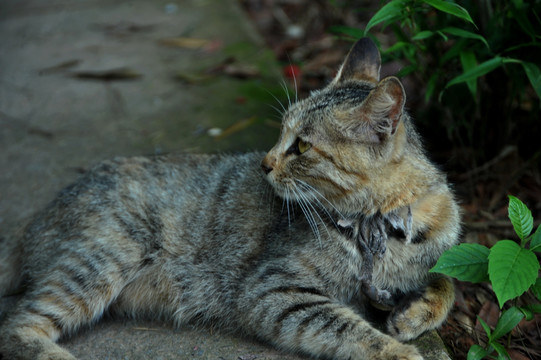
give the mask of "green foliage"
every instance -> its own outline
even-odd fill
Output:
[[[520,296],[534,284],[537,278],[538,272],[540,266],[536,256],[531,250],[522,248],[516,243],[510,240],[501,240],[490,249],[488,268],[489,277],[501,308],[507,300]]]
[[[506,302],[516,299],[528,290],[541,302],[541,278],[539,274],[540,265],[534,251],[541,251],[541,225],[532,235],[533,225],[533,218],[531,212],[524,203],[514,196],[509,196],[509,206],[508,213],[513,227],[520,240],[520,244],[510,240],[500,240],[490,249],[478,244],[462,244],[452,248],[445,252],[431,271],[445,274],[463,281],[477,282],[484,281],[490,282],[502,309]],[[489,327],[482,319],[478,318],[480,323],[487,335],[488,341],[487,347],[483,348],[477,344],[470,348],[468,355],[469,360],[481,359],[495,351],[503,358],[509,358],[505,348],[498,340],[507,334],[524,318],[533,319],[533,312],[541,312],[541,306],[537,304],[530,304],[523,308],[512,306],[502,312],[494,330]]]
[[[536,282],[531,288],[532,293],[541,301],[541,278],[537,278]]]
[[[524,203],[523,203],[514,196],[509,196],[510,200],[508,210],[508,215],[513,225],[514,229],[516,233],[522,241],[530,234],[533,228],[533,218],[531,212]]]
[[[426,41],[439,42],[443,41],[451,45],[447,50],[443,50],[443,57],[438,65],[444,65],[454,59],[458,59],[465,52],[472,54],[479,54],[481,59],[486,59],[476,67],[466,70],[460,75],[447,82],[445,88],[469,80],[476,79],[492,71],[506,63],[523,64],[525,74],[539,97],[541,97],[541,70],[536,64],[516,58],[498,56],[499,53],[512,51],[514,46],[541,51],[541,45],[538,41],[541,37],[541,33],[536,33],[536,29],[525,14],[531,7],[521,1],[509,2],[506,6],[490,9],[499,12],[494,17],[510,18],[516,21],[525,21],[521,25],[522,29],[530,35],[533,41],[527,43],[530,37],[519,39],[519,44],[504,49],[492,39],[488,40],[483,35],[476,33],[478,29],[468,10],[454,2],[442,0],[391,0],[372,16],[365,29],[363,35],[367,36],[370,29],[377,25],[391,26],[404,45],[386,52],[386,54],[392,54],[398,51],[397,57],[409,59],[416,71],[424,71],[421,67],[423,63],[422,58],[430,48],[438,44]],[[467,23],[458,25],[473,27],[472,32],[460,27],[446,26],[455,23],[456,18]],[[471,5],[471,10],[481,15],[482,9],[470,2],[464,2]],[[447,16],[433,15],[433,7]],[[500,48],[491,50],[489,40],[495,45]],[[494,30],[503,25],[493,24]],[[432,18],[433,22],[426,21],[426,17]],[[538,17],[535,25],[541,24]],[[396,27],[396,23],[400,23],[400,27]],[[418,50],[413,54],[412,49]],[[442,70],[449,70],[443,66]],[[433,68],[429,71],[439,70]]]
[[[333,27],[333,31],[357,38],[371,35],[375,28],[393,31],[396,42],[383,52],[384,61],[399,60],[404,66],[397,76],[411,75],[425,88],[426,116],[427,128],[434,132],[445,132],[453,145],[477,149],[471,165],[495,156],[511,139],[528,148],[531,141],[520,141],[529,134],[520,131],[517,122],[523,122],[525,127],[539,126],[541,89],[541,71],[538,55],[541,51],[541,0],[487,1],[466,0],[462,1],[442,0],[392,0],[380,2],[384,4],[370,19],[364,31],[343,27]],[[431,111],[448,117],[434,123]],[[499,126],[493,126],[496,119]]]
[[[468,244],[464,243],[450,249],[441,256],[439,261],[431,271],[444,273],[457,279],[463,281],[467,281],[475,283],[489,281],[488,272],[488,258],[490,250],[485,246],[478,244]]]
[[[467,360],[474,360],[481,359],[485,358],[488,353],[488,351],[479,345],[475,344],[470,347],[470,348],[467,355]]]

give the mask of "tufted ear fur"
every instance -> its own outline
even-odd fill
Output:
[[[362,38],[353,45],[345,60],[332,83],[339,83],[350,79],[363,80],[375,83],[379,81],[381,62],[380,53],[373,41],[368,38]]]
[[[399,123],[404,113],[404,108],[406,97],[404,89],[400,81],[395,77],[387,77],[378,83],[376,87],[372,90],[363,103],[351,110],[347,116],[346,123],[346,130],[349,135],[359,140],[374,144],[379,144],[394,134]]]

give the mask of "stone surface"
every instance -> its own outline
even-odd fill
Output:
[[[140,1],[118,2],[90,0],[75,1],[3,0],[0,4],[0,104],[0,166],[3,170],[0,179],[0,226],[4,227],[25,218],[51,198],[55,192],[74,179],[80,171],[102,159],[120,155],[148,154],[182,150],[199,152],[234,151],[269,148],[276,139],[278,132],[276,128],[265,124],[271,118],[276,119],[276,111],[266,104],[276,103],[271,94],[283,92],[273,67],[272,56],[261,44],[234,0],[225,1],[185,0],[176,4],[160,1]],[[234,60],[234,65],[254,67],[263,76],[250,80],[241,80],[217,73],[213,76],[207,74],[209,69],[219,68],[227,58]],[[105,72],[126,67],[140,78],[106,81],[78,78],[86,73]],[[208,128],[226,129],[232,125],[253,120],[255,124],[220,141],[207,135]],[[162,40],[171,38],[190,38],[209,41],[201,47],[187,42],[181,46],[165,46]]]
[[[173,151],[224,152],[269,149],[277,138],[276,111],[268,105],[279,107],[274,97],[286,101],[271,54],[264,47],[235,1],[187,0],[173,2],[152,0],[119,2],[92,0],[67,1],[53,0],[1,0],[0,5],[0,212],[0,235],[7,237],[34,212],[52,199],[57,191],[74,180],[81,172],[100,160],[120,155],[154,154]],[[60,342],[81,359],[296,359],[239,336],[188,327],[177,329],[158,321],[107,319]],[[12,297],[0,301],[0,313],[8,313],[16,298]],[[87,78],[107,73],[110,80]],[[438,345],[426,345],[427,353],[442,346]],[[234,65],[226,75],[223,70],[228,65]],[[255,73],[255,78],[237,79],[241,75],[251,77]],[[209,136],[209,132],[223,136]]]

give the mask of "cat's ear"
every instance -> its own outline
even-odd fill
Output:
[[[381,60],[379,51],[373,41],[368,38],[362,38],[353,45],[332,83],[339,83],[350,79],[365,80],[376,83],[379,81],[380,74]]]
[[[382,142],[394,134],[404,113],[404,109],[406,98],[405,91],[400,81],[395,77],[387,77],[378,83],[376,87],[370,93],[361,105],[352,110],[349,116],[347,129],[349,134],[360,140],[370,143],[377,144]]]

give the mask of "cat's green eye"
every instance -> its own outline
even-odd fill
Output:
[[[298,150],[300,154],[304,153],[305,152],[311,148],[311,144],[300,139],[299,138],[298,145]]]

